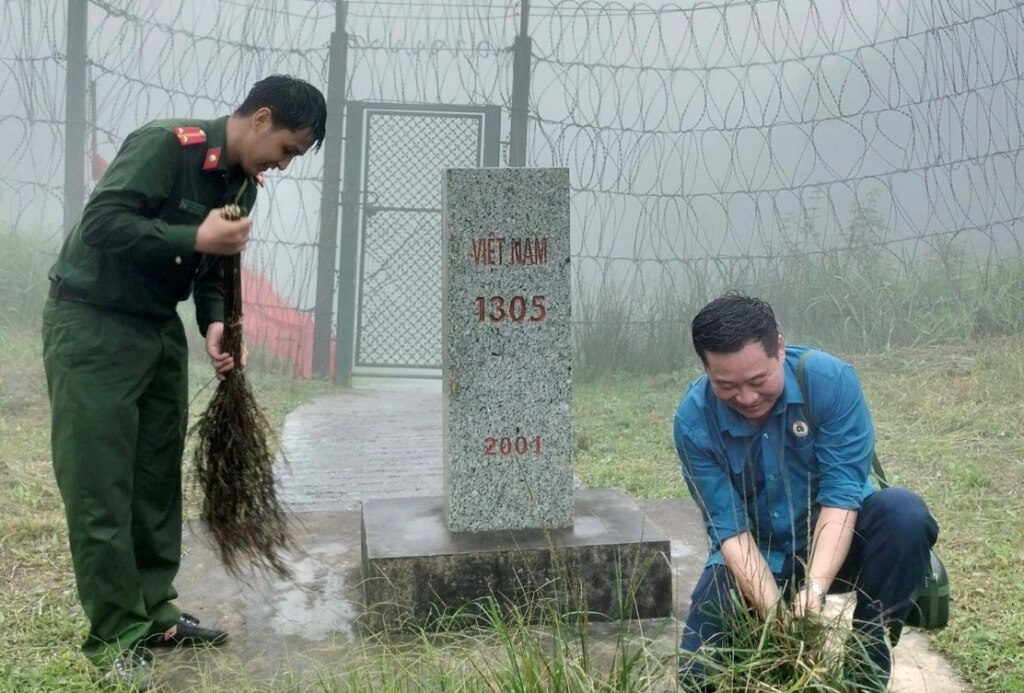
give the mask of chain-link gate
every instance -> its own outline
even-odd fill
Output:
[[[354,292],[339,291],[338,360],[336,371],[339,380],[346,381],[346,374],[441,377],[441,171],[446,168],[469,168],[498,165],[500,107],[423,106],[351,102],[347,105],[342,235],[357,231],[354,257],[340,257],[341,278],[357,276]]]

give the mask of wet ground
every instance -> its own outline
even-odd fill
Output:
[[[371,648],[356,622],[361,609],[360,503],[367,499],[441,495],[441,385],[439,381],[377,381],[302,405],[288,416],[282,436],[287,465],[280,473],[282,497],[295,514],[299,551],[289,558],[295,578],[290,581],[257,577],[242,581],[225,573],[197,525],[185,533],[186,553],[177,584],[181,606],[204,621],[224,627],[232,634],[228,643],[217,650],[158,652],[157,670],[166,691],[188,690],[201,682],[214,681],[231,690],[284,690],[331,690],[309,681],[347,671]],[[698,510],[689,500],[640,500],[636,502],[671,541],[676,616],[685,617],[689,594],[703,565],[706,546]],[[924,636],[907,632],[896,651],[893,691],[955,693],[965,690],[946,663],[928,648]],[[670,655],[679,635],[677,618],[631,624],[633,628],[657,634],[656,644]],[[594,627],[593,636],[613,642],[620,628],[609,624]]]

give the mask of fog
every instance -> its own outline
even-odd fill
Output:
[[[893,3],[763,0],[755,2],[531,3],[528,32],[532,40],[527,165],[568,167],[572,184],[572,235],[576,288],[581,295],[612,282],[638,307],[662,290],[693,291],[692,275],[722,280],[780,256],[863,249],[865,242],[904,264],[927,263],[955,248],[961,262],[973,266],[1020,254],[1021,16],[1013,1],[900,0]],[[151,119],[175,116],[212,117],[229,113],[256,79],[273,72],[291,72],[325,88],[341,83],[328,69],[337,6],[333,0],[94,1],[88,4],[89,151],[109,161],[128,132]],[[348,2],[348,61],[344,88],[348,101],[501,107],[500,161],[507,163],[513,70],[511,49],[520,25],[520,2]],[[66,8],[59,0],[5,0],[0,21],[0,135],[4,144],[0,220],[20,234],[60,239],[63,198]],[[308,312],[314,307],[324,154],[310,154],[272,178],[256,209],[256,238],[248,260],[292,307]],[[438,181],[421,195],[422,206],[439,206],[444,132],[437,141],[419,134],[381,160],[365,159],[382,175]],[[341,138],[344,122],[335,113],[327,137]],[[395,234],[429,232],[408,221]],[[345,156],[383,156],[371,146],[369,152],[345,152]],[[430,174],[409,173],[421,161]]]

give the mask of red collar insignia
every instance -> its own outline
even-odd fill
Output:
[[[214,147],[207,150],[204,160],[203,171],[209,171],[214,170],[218,168],[220,162],[221,152],[221,147]]]

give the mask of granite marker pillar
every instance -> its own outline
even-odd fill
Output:
[[[450,531],[480,532],[489,530],[570,527],[573,522],[571,343],[570,302],[569,178],[567,169],[449,169],[444,176],[442,311],[444,400],[443,447],[445,514]]]

